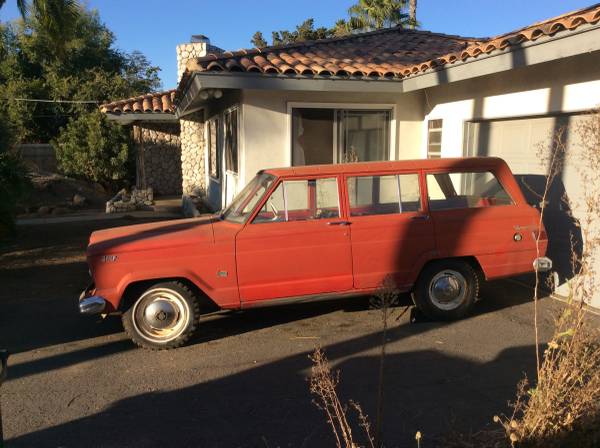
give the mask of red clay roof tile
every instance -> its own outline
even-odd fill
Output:
[[[492,38],[477,39],[440,34],[423,31],[392,28],[342,37],[297,43],[284,46],[229,52],[194,59],[188,62],[186,77],[190,72],[239,71],[291,75],[318,76],[357,76],[400,79],[446,65],[498,51],[506,50],[510,47],[565,31],[571,31],[583,25],[600,22],[600,3],[587,8],[575,11],[508,33]]]
[[[176,89],[166,91],[153,93],[132,98],[117,101],[101,105],[100,108],[101,112],[113,114],[137,114],[154,113],[173,114],[175,110],[174,101]]]

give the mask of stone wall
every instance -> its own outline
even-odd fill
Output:
[[[183,186],[183,194],[203,198],[206,193],[205,154],[204,122],[202,112],[188,115],[180,120],[181,130],[181,163]]]
[[[137,145],[137,187],[142,188],[152,187],[155,195],[180,195],[182,190],[181,150],[180,129],[179,123],[152,123],[147,122],[134,126],[134,134]]]

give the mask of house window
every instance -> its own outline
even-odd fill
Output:
[[[391,110],[359,110],[324,108],[292,108],[292,166],[368,161],[389,160],[390,148]]]
[[[225,169],[230,172],[237,174],[238,170],[238,108],[228,110],[224,114],[224,139],[223,146],[225,158]]]
[[[427,158],[441,158],[441,149],[442,131],[443,119],[436,119],[434,120],[428,120],[428,135]]]
[[[219,162],[220,156],[219,133],[219,118],[214,118],[208,121],[208,160],[209,173],[210,177],[217,179],[220,177],[220,166]]]

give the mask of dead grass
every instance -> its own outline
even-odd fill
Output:
[[[577,256],[573,245],[570,262],[577,275],[571,282],[569,297],[562,312],[556,317],[554,333],[543,354],[540,366],[538,362],[537,376],[532,383],[526,378],[519,383],[512,416],[494,418],[502,425],[512,446],[543,448],[564,447],[600,447],[600,329],[590,324],[585,304],[590,302],[596,292],[597,280],[594,259],[600,248],[596,222],[600,213],[600,189],[597,185],[597,174],[600,170],[600,114],[596,113],[593,118],[585,122],[578,131],[583,144],[578,154],[568,154],[581,166],[580,175],[583,183],[587,186],[583,197],[585,214],[581,221],[583,248],[581,256]],[[566,151],[561,130],[554,137],[550,160],[564,158]],[[550,163],[548,179],[552,180],[563,167]],[[537,310],[533,321],[537,323]],[[536,324],[536,347],[538,342]]]

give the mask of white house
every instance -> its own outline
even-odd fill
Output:
[[[176,90],[106,104],[101,108],[112,119],[141,126],[156,121],[180,122],[182,193],[203,196],[213,209],[221,209],[258,170],[268,167],[370,160],[491,155],[503,157],[523,183],[525,193],[536,203],[535,191],[544,181],[547,167],[539,159],[539,148],[550,147],[550,135],[563,128],[566,144],[571,150],[580,144],[578,126],[600,102],[600,4],[493,38],[479,39],[397,28],[284,46],[226,52],[211,46],[204,36],[177,48],[180,80]],[[551,256],[570,250],[572,240],[581,241],[581,231],[576,221],[583,213],[583,192],[586,186],[581,177],[582,166],[567,153],[564,168],[552,191],[555,206],[550,208],[547,225],[551,240]],[[572,274],[568,261],[557,266],[561,282]],[[171,100],[166,104],[163,100],[166,94]]]

